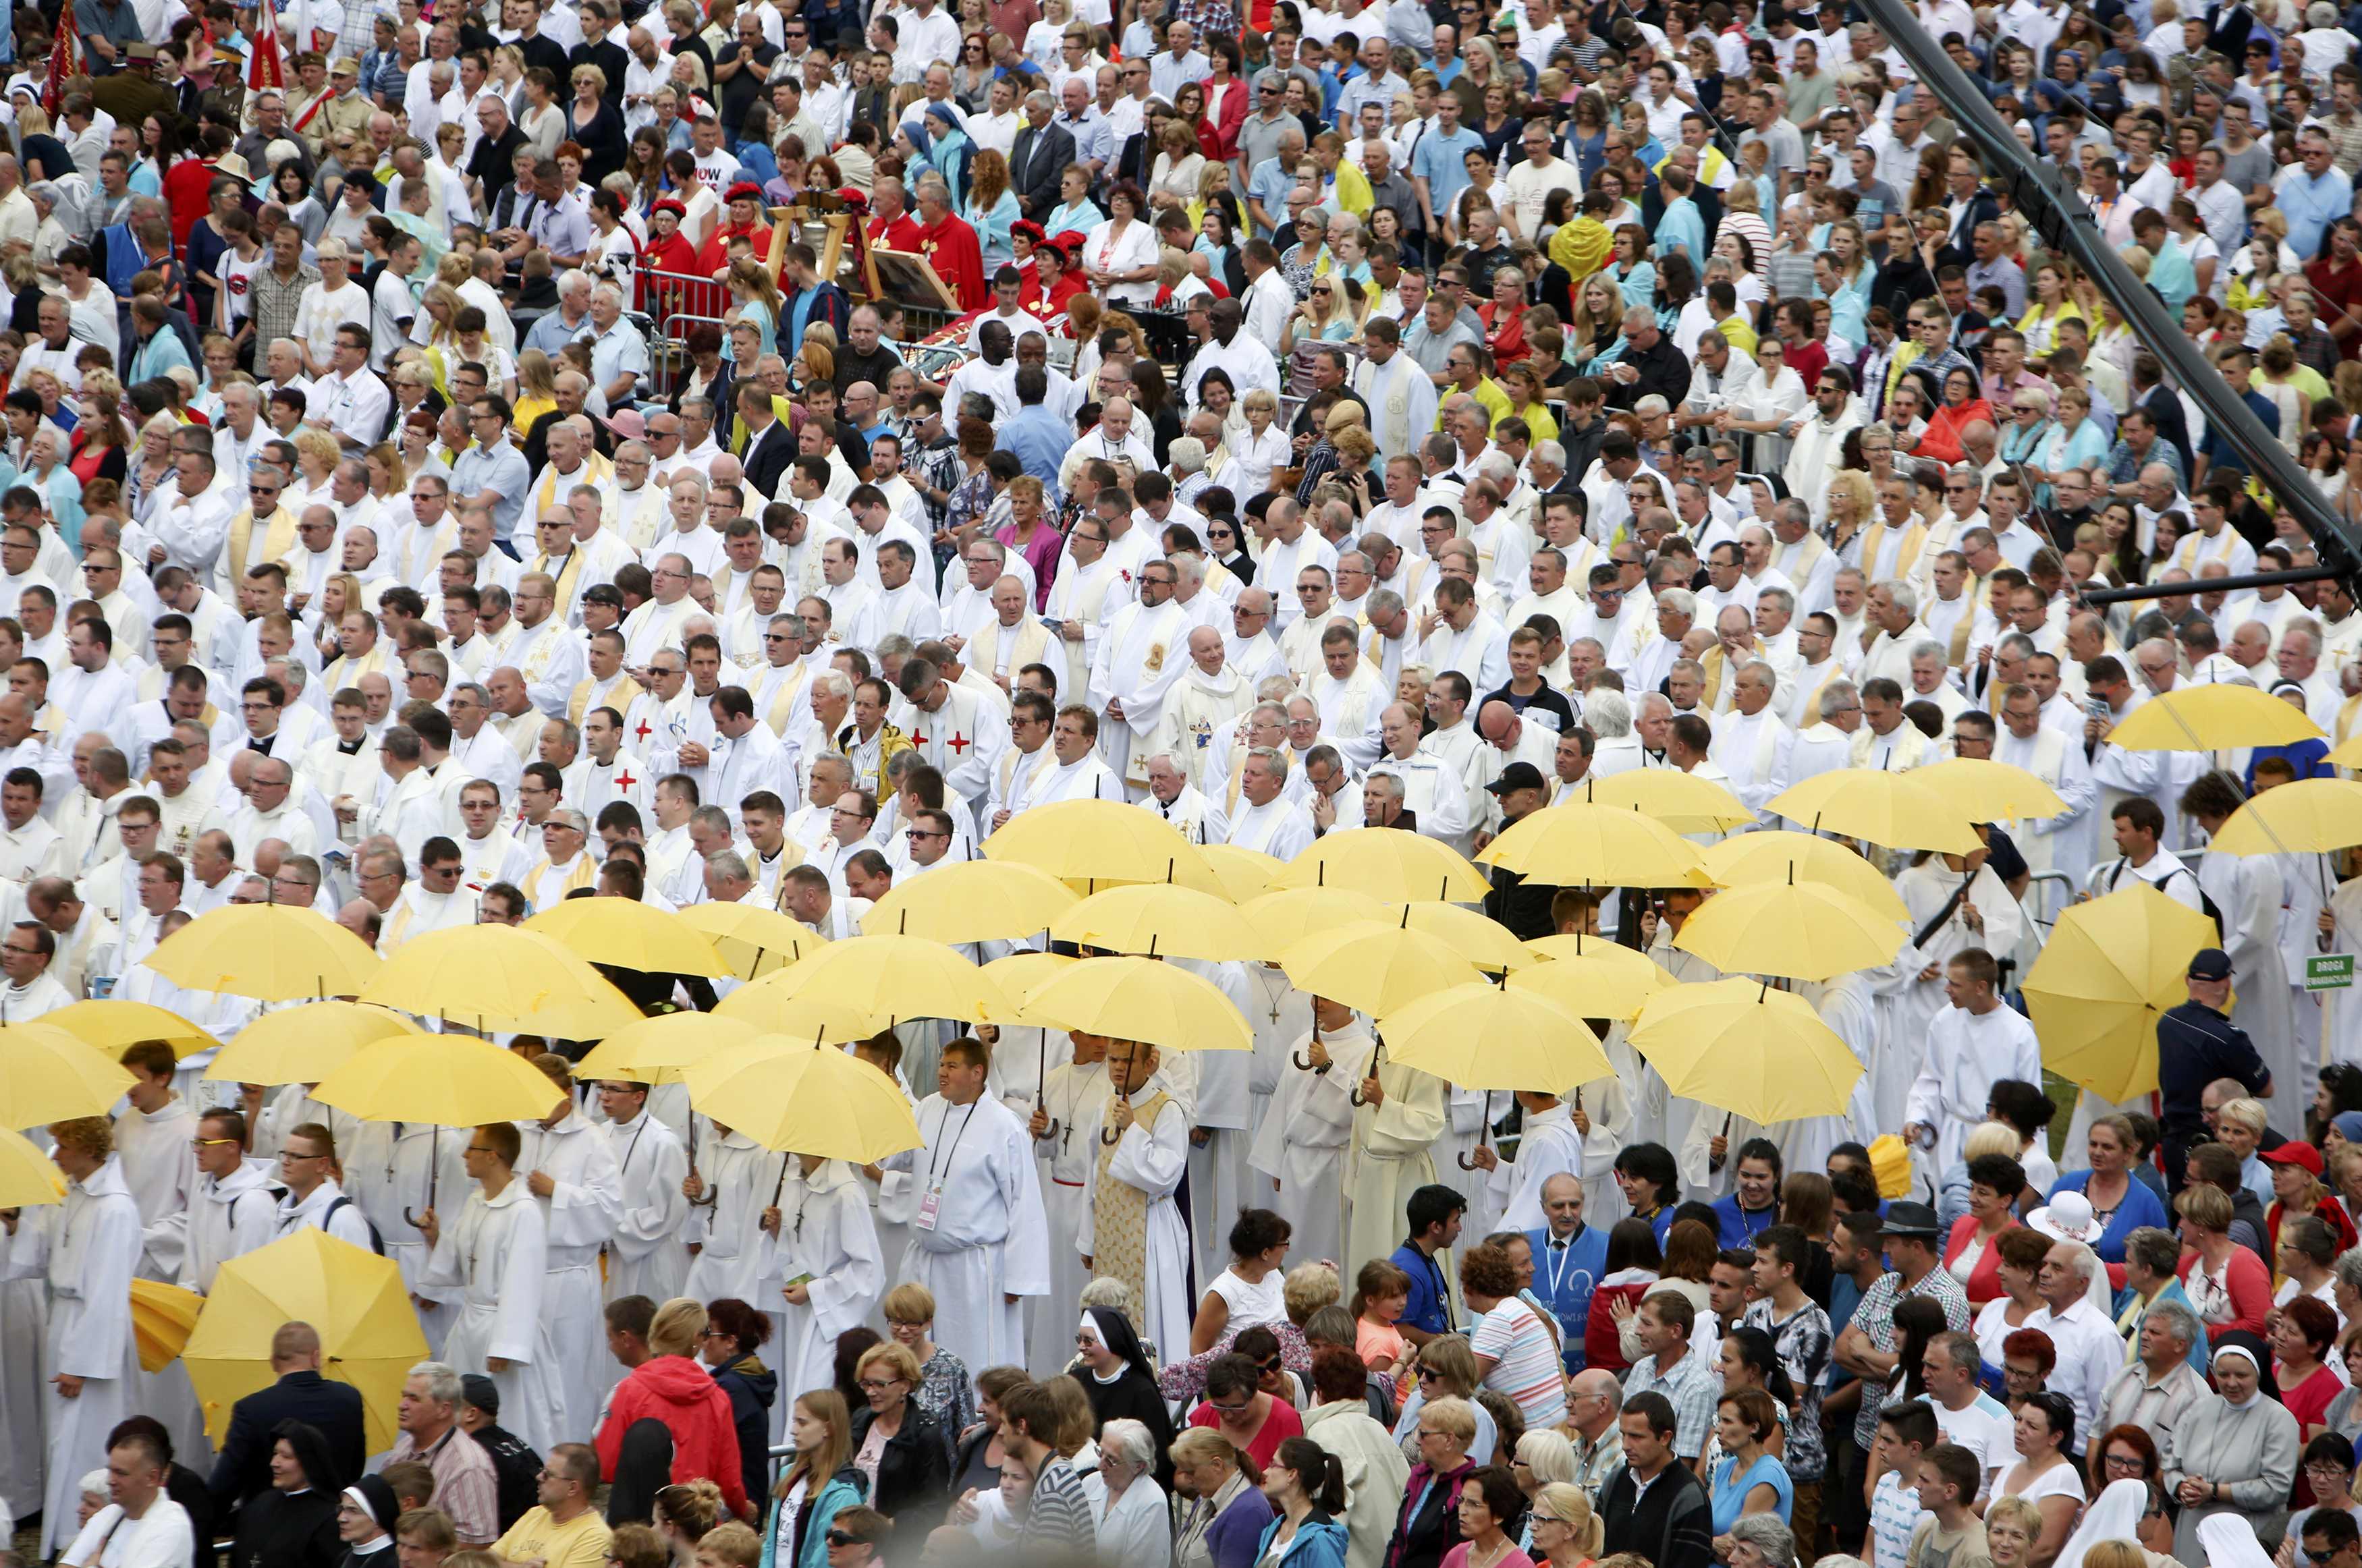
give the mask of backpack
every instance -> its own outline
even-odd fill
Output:
[[[338,1210],[351,1205],[353,1201],[349,1197],[340,1195],[329,1207],[322,1216],[320,1229],[328,1231]],[[369,1233],[371,1249],[378,1256],[386,1256],[386,1250],[381,1235],[374,1224],[362,1213],[364,1222]]]
[[[2224,921],[2219,907],[2205,891],[2193,872],[2185,866],[2178,868],[2178,874],[2190,876],[2199,893],[2202,911],[2213,924],[2220,939],[2225,935]],[[2106,887],[2109,891],[2114,890],[2121,877],[2127,868],[2128,862],[2120,857],[2109,872]],[[2161,893],[2172,878],[2169,875],[2164,881],[2155,885]]]

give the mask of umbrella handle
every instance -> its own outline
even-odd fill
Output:
[[[1110,1132],[1109,1129],[1103,1125],[1098,1133],[1099,1141],[1102,1146],[1112,1147],[1120,1142],[1121,1135],[1120,1132]],[[1124,1096],[1123,1100],[1128,1104],[1128,1096]]]
[[[1298,1070],[1307,1071],[1313,1070],[1313,1063],[1301,1051],[1292,1053],[1292,1063]]]
[[[1369,1072],[1372,1077],[1375,1076],[1381,1064],[1384,1047],[1382,1037],[1374,1043]],[[1369,1102],[1363,1095],[1357,1083],[1349,1092],[1349,1100],[1352,1107],[1358,1110],[1366,1106]]]
[[[1489,1129],[1489,1119],[1485,1113],[1489,1113],[1489,1093],[1487,1093],[1480,1116],[1479,1142],[1477,1147],[1483,1149]],[[1471,1159],[1469,1152],[1463,1151],[1455,1156],[1459,1168],[1464,1171],[1472,1171],[1478,1168]]]
[[[418,1216],[410,1209],[406,1206],[403,1211],[403,1220],[414,1229],[418,1229]]]

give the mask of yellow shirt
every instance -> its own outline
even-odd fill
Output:
[[[603,1568],[612,1530],[595,1509],[588,1509],[565,1525],[555,1522],[546,1507],[535,1506],[490,1549],[494,1556],[510,1562],[541,1562],[548,1568]]]

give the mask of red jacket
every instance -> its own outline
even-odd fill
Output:
[[[671,1477],[676,1485],[704,1477],[717,1483],[734,1517],[743,1517],[746,1505],[734,1414],[728,1395],[700,1363],[685,1356],[657,1356],[632,1371],[613,1391],[606,1421],[597,1433],[595,1446],[606,1478],[613,1479],[625,1432],[635,1420],[651,1418],[660,1420],[671,1433],[674,1447]]]

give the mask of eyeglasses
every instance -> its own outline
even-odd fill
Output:
[[[889,1391],[898,1386],[901,1380],[898,1378],[882,1380],[871,1379],[860,1380],[857,1386],[864,1393],[877,1393]]]

